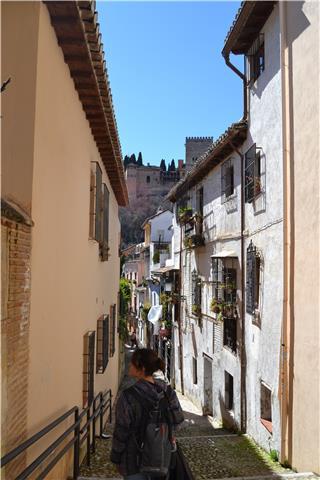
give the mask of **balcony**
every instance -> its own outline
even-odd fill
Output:
[[[196,213],[185,223],[184,234],[185,232],[184,241],[184,245],[186,249],[192,249],[206,245],[205,244],[205,239],[203,233],[203,218],[201,214]]]

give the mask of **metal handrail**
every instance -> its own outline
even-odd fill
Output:
[[[36,480],[40,480],[44,479],[57,463],[67,452],[71,447],[74,447],[73,469],[73,480],[78,479],[80,468],[80,447],[85,440],[87,440],[86,462],[89,467],[91,452],[95,453],[96,426],[96,422],[99,417],[99,435],[101,439],[105,424],[112,421],[112,393],[110,389],[103,392],[99,392],[89,405],[79,413],[79,409],[76,405],[48,425],[8,453],[1,458],[0,463],[1,468],[3,468],[40,439],[73,414],[74,414],[74,422],[29,465],[16,477],[16,480],[25,480],[41,465],[42,465],[52,452],[74,431],[74,436],[64,447],[61,451],[57,452],[50,462],[36,478]],[[108,409],[109,413],[108,418],[104,424],[104,415]],[[86,422],[81,428],[81,424],[86,415]]]

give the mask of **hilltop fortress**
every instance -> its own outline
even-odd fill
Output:
[[[170,166],[167,169],[163,160],[160,166],[156,166],[148,164],[144,166],[141,160],[140,163],[130,163],[130,159],[126,166],[126,180],[129,197],[129,200],[135,200],[140,197],[165,196],[176,182],[177,183],[191,168],[198,158],[206,152],[213,142],[213,137],[187,137],[185,144],[185,161],[179,158],[177,168]]]

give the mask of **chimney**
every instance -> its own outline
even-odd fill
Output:
[[[179,171],[183,170],[184,163],[183,159],[179,159],[178,162],[178,169]]]

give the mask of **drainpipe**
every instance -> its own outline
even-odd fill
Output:
[[[225,52],[227,53],[223,53],[223,55],[226,65],[235,73],[240,77],[243,82],[243,116],[242,120],[244,121],[247,120],[247,91],[246,70],[246,62],[244,57],[244,73],[243,73],[232,64],[230,60],[230,52]]]
[[[280,460],[282,463],[286,460],[291,463],[292,451],[292,410],[289,411],[290,405],[292,407],[291,389],[292,383],[292,365],[291,360],[292,350],[291,339],[293,322],[293,231],[291,223],[292,205],[292,189],[291,178],[292,180],[290,145],[291,145],[290,122],[290,108],[289,85],[290,64],[288,47],[287,42],[287,33],[286,2],[279,2],[280,26],[281,83],[282,93],[282,110],[283,186],[283,237],[284,241],[283,250],[283,313],[281,339],[280,372],[279,385],[281,425],[281,439]]]
[[[183,371],[184,373],[183,362],[183,340],[182,336],[181,313],[181,296],[182,274],[182,229],[180,224],[180,237],[179,260],[179,309],[178,322],[179,344],[179,352],[180,370],[180,374],[181,392],[184,396],[184,378]]]
[[[241,161],[241,193],[240,197],[241,209],[241,283],[241,332],[241,362],[240,385],[241,389],[240,402],[241,420],[240,420],[242,432],[246,432],[247,422],[247,412],[246,389],[246,355],[245,332],[245,303],[244,299],[245,285],[245,271],[244,267],[245,263],[245,245],[244,241],[245,219],[244,184],[244,156],[237,147],[234,146],[232,142],[230,142],[232,147],[240,157]],[[239,76],[243,82],[243,116],[242,120],[246,121],[248,116],[247,99],[246,63],[246,59],[244,57],[244,73],[240,72],[230,61],[229,57],[230,53],[224,53],[224,58],[227,66]]]
[[[244,299],[245,285],[245,271],[244,267],[245,263],[245,248],[244,241],[245,219],[244,187],[244,156],[232,142],[229,142],[232,147],[240,157],[241,161],[241,194],[240,196],[241,208],[240,212],[241,216],[241,284],[241,334],[241,368],[240,379],[241,393],[240,397],[241,425],[241,430],[244,434],[246,432],[247,418],[246,385],[246,354],[245,331],[245,303]]]

